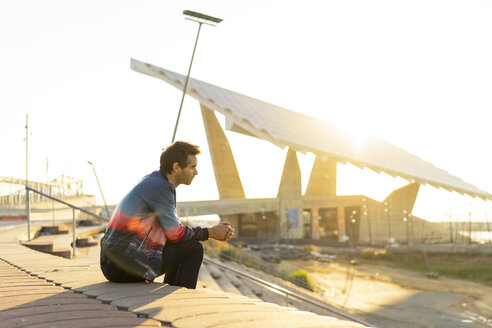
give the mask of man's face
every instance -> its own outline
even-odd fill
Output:
[[[177,181],[179,184],[183,184],[190,185],[193,179],[198,173],[197,168],[196,170],[197,164],[197,159],[195,155],[188,155],[188,165],[184,168],[180,168],[179,172],[177,176]]]

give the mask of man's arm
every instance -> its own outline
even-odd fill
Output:
[[[180,226],[169,231],[165,233],[166,237],[170,242],[177,243],[189,240],[206,240],[209,238],[215,239],[221,241],[226,241],[234,236],[234,228],[230,226],[230,223],[226,222],[222,222],[214,226],[206,228],[196,227],[192,228],[185,226],[180,223]],[[178,234],[182,234],[180,239]]]
[[[177,215],[174,199],[174,192],[170,189],[167,188],[161,192],[152,194],[151,199],[151,206],[157,215],[159,222],[162,227],[167,240],[173,243],[177,243],[192,240],[201,240],[203,241],[211,238],[222,241],[229,240],[234,234],[234,230],[227,221],[208,228],[195,227],[193,228],[185,226],[181,223]]]
[[[164,232],[167,241],[174,243],[182,242],[190,240],[207,240],[209,237],[209,233],[206,228],[196,227],[193,228],[185,226],[181,223],[177,215],[175,205],[174,193],[172,189],[166,187],[155,190],[147,191],[146,195],[148,203],[151,209],[156,215],[159,222]]]
[[[234,228],[227,222],[222,222],[212,227],[209,227],[208,230],[209,238],[212,238],[221,241],[226,241],[233,237],[234,235]]]

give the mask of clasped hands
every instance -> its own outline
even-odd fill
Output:
[[[234,228],[227,222],[221,222],[216,225],[208,228],[209,236],[209,238],[212,238],[221,241],[226,241],[233,237],[234,235]]]

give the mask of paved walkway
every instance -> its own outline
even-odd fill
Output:
[[[97,261],[90,258],[65,259],[32,250],[19,244],[19,234],[25,231],[25,227],[16,227],[0,231],[0,327],[146,327],[159,326],[184,327],[266,327],[270,328],[309,327],[364,327],[359,324],[334,318],[288,308],[247,297],[206,289],[191,290],[159,283],[146,284],[142,283],[118,284],[107,282],[100,272]]]

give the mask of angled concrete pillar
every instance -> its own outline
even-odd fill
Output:
[[[201,110],[211,157],[213,166],[219,195],[220,199],[245,199],[245,194],[243,188],[237,169],[230,145],[213,111],[201,104]]]
[[[419,189],[420,185],[415,183],[411,183],[407,185],[395,190],[386,198],[384,202],[390,201],[393,207],[397,206],[406,209],[410,214],[413,209]]]
[[[279,229],[281,237],[292,238],[301,238],[303,235],[303,229],[302,212],[303,208],[302,197],[301,172],[296,153],[294,150],[289,149],[287,154],[279,187],[277,196],[280,201],[280,212]]]
[[[286,158],[280,183],[277,197],[285,199],[297,199],[301,198],[302,187],[301,182],[301,174],[296,152],[290,149],[289,148]]]
[[[305,195],[327,195],[334,196],[336,195],[337,179],[337,162],[334,158],[329,158],[325,161],[318,156],[316,156],[313,166],[308,184],[306,190]]]
[[[338,240],[341,242],[345,241],[345,238],[347,235],[345,220],[345,209],[343,206],[339,206],[338,208],[337,206],[337,222],[338,236]]]
[[[202,116],[214,171],[216,183],[220,199],[246,199],[245,194],[232,152],[231,148],[226,136],[217,119],[214,112],[205,106],[200,104]],[[240,215],[234,215],[220,216],[220,220],[224,222],[229,222],[236,230],[236,235],[240,237]]]
[[[307,187],[305,192],[305,196],[336,196],[337,178],[337,162],[335,159],[331,158],[324,160],[318,156],[316,156],[311,172]],[[320,239],[318,216],[318,212],[319,208],[311,208],[312,218],[311,227],[312,225],[312,234],[311,238],[316,239]]]
[[[412,224],[411,215],[418,193],[420,185],[415,183],[411,183],[393,191],[383,202],[384,211],[386,212],[388,237],[393,238],[400,242],[411,242],[412,236]]]

